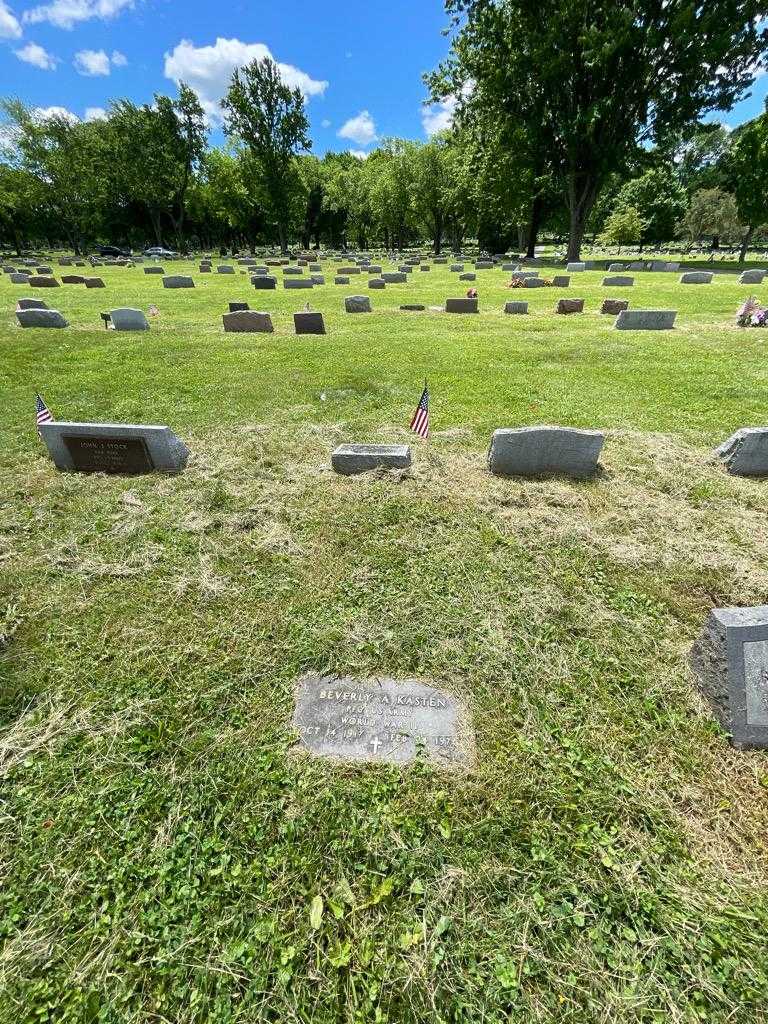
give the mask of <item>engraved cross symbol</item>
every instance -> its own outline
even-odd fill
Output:
[[[369,742],[373,749],[373,755],[377,754],[379,748],[382,744],[378,737],[376,736]]]

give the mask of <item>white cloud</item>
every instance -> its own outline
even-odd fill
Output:
[[[17,39],[22,36],[22,31],[21,26],[18,20],[4,0],[0,0],[0,38],[10,38]]]
[[[375,122],[367,110],[363,110],[360,114],[348,120],[337,133],[339,138],[349,139],[361,146],[369,145],[377,139]]]
[[[91,77],[102,76],[108,76],[110,73],[110,58],[103,49],[98,51],[85,49],[76,53],[73,65],[80,75]]]
[[[57,59],[46,51],[43,47],[33,42],[30,42],[22,48],[14,51],[18,59],[22,61],[44,70],[55,70]]]
[[[85,111],[85,121],[90,122],[97,120],[101,120],[107,118],[107,111],[101,107],[88,107]]]
[[[267,46],[261,43],[246,43],[238,39],[227,39],[218,37],[213,45],[197,47],[189,40],[182,40],[171,53],[166,53],[164,71],[166,77],[178,83],[182,80],[196,92],[203,108],[212,121],[219,120],[221,116],[220,101],[227,91],[234,70],[257,59],[274,58]],[[305,98],[324,94],[329,82],[312,79],[307,73],[291,65],[277,62],[283,81],[292,88],[299,88]]]
[[[323,119],[321,122],[321,127],[326,129],[331,127],[332,122],[328,119]]]
[[[23,21],[29,24],[48,22],[60,28],[70,29],[77,23],[94,19],[107,20],[116,16],[124,10],[133,8],[136,0],[53,0],[52,3],[41,5],[24,12]]]
[[[422,109],[421,119],[424,131],[427,136],[431,137],[437,133],[451,128],[458,100],[454,97],[450,97],[442,101]]]
[[[370,154],[366,150],[352,149],[348,149],[347,152],[352,156],[362,161],[367,159]]]
[[[119,51],[115,50],[112,52],[111,59],[112,65],[115,67],[122,67],[127,66],[128,60],[126,56]]]
[[[40,122],[54,118],[61,118],[73,124],[79,122],[80,118],[67,108],[60,106],[51,106],[49,107],[38,107],[34,109],[33,114],[36,119]]]

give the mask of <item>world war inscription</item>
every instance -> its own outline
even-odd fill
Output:
[[[467,714],[455,696],[415,680],[400,681],[388,678],[356,679],[312,675],[303,676],[298,682],[293,723],[303,747],[315,755],[357,761],[401,763],[412,760],[419,754],[445,764],[461,764],[471,760],[472,740]]]

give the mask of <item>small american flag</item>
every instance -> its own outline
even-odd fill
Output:
[[[426,380],[424,389],[410,425],[410,429],[425,440],[429,434],[429,394]]]
[[[39,428],[41,424],[53,422],[53,416],[39,394],[36,397],[36,422],[39,432]]]

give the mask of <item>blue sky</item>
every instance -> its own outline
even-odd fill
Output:
[[[0,0],[0,94],[17,96],[35,108],[64,108],[79,118],[96,118],[112,98],[125,96],[137,102],[150,101],[155,91],[175,95],[179,78],[194,86],[216,125],[218,105],[234,66],[269,53],[283,68],[284,77],[306,94],[315,152],[347,148],[362,155],[374,147],[378,138],[391,135],[422,139],[450,122],[450,106],[426,107],[422,73],[435,67],[447,51],[448,41],[441,33],[448,22],[440,0],[138,0]],[[768,86],[768,75],[757,81],[753,96],[729,113],[712,117],[733,126],[761,111]],[[219,131],[214,131],[213,142],[222,141]]]

